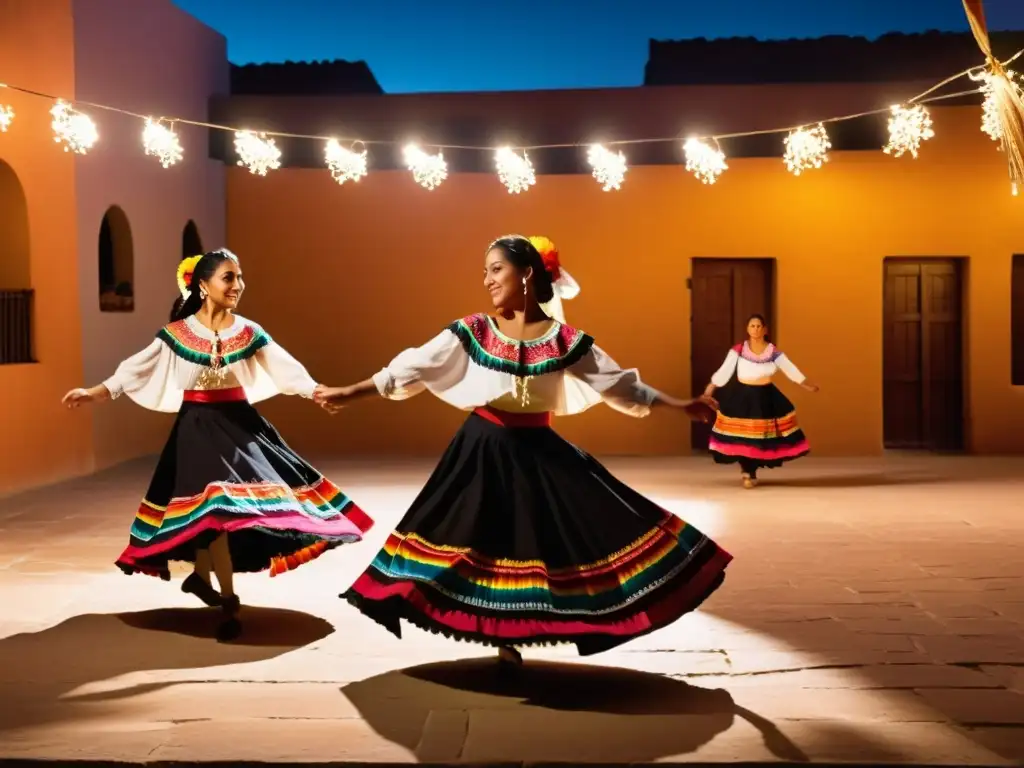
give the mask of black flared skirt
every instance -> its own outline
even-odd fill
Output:
[[[776,467],[810,453],[809,444],[798,422],[795,406],[774,384],[752,385],[735,382],[720,392],[719,409],[709,440],[709,450],[717,463],[733,463],[740,462],[757,467]]]
[[[616,479],[595,459],[563,439],[548,426],[510,426],[479,410],[464,423],[418,497],[368,568],[342,597],[401,638],[401,620],[453,638],[493,645],[576,644],[581,655],[602,651],[664,626],[698,607],[721,584],[731,556],[704,534]]]
[[[169,561],[195,561],[196,551],[204,548],[226,531],[235,572],[270,571],[271,576],[295,568],[339,544],[359,541],[373,522],[349,497],[291,450],[273,426],[247,401],[225,402],[184,402],[131,528],[129,544],[116,563],[126,573],[141,572],[169,579]]]

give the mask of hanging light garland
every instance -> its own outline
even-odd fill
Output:
[[[248,169],[253,175],[266,176],[268,171],[280,168],[281,151],[277,147],[274,139],[267,139],[264,134],[258,134],[248,131],[237,131],[235,135],[234,145],[239,158],[237,164]]]
[[[797,176],[827,164],[832,146],[824,124],[888,112],[889,139],[881,149],[894,158],[909,154],[916,159],[923,143],[935,136],[933,121],[923,103],[975,93],[983,93],[982,128],[1008,155],[1013,192],[1024,173],[1024,92],[1017,74],[992,58],[985,68],[976,67],[948,79],[902,104],[890,108],[826,119],[811,127],[731,133],[708,138],[694,137],[683,143],[686,171],[708,186],[714,184],[729,167],[719,140],[769,133],[785,133],[783,159],[786,169]],[[92,104],[98,108],[144,119],[143,144],[145,155],[155,157],[165,169],[182,161],[185,152],[174,129],[175,122],[233,132],[238,165],[261,177],[282,166],[282,154],[273,137],[292,135],[250,131],[174,117],[156,120],[111,106]],[[51,111],[54,139],[67,152],[84,155],[99,141],[95,122],[63,100],[57,99]],[[625,155],[613,147],[618,144],[673,142],[675,138],[631,139],[587,146],[587,159],[595,179],[604,191],[621,190],[628,167]],[[521,194],[537,183],[537,174],[527,150],[574,146],[561,144],[528,147],[518,151],[506,146],[495,151],[496,174],[510,194]],[[323,137],[325,162],[333,179],[340,184],[361,180],[368,175],[368,151],[354,149],[359,140],[350,140],[350,149],[336,139]],[[448,178],[449,169],[440,144],[437,154],[430,154],[412,143],[403,148],[404,163],[419,186],[432,191]],[[965,74],[981,86],[973,90],[933,96],[933,92]],[[8,132],[15,117],[13,106],[0,104],[0,132]],[[0,85],[31,95],[52,98],[26,88]],[[465,150],[483,150],[487,147],[458,147]],[[322,138],[313,136],[293,136],[306,139]],[[965,6],[978,0],[964,0]]]
[[[686,159],[685,169],[703,183],[710,185],[715,183],[728,167],[724,153],[715,140],[715,148],[702,140],[695,138],[691,138],[684,144],[684,151]]]
[[[898,158],[908,153],[916,159],[922,143],[935,135],[932,125],[932,120],[926,108],[921,105],[904,106],[894,105],[891,109],[891,115],[888,122],[889,140],[882,152]]]
[[[789,133],[784,142],[785,149],[783,159],[787,169],[796,176],[800,176],[804,171],[821,168],[828,160],[828,152],[831,148],[831,143],[822,122],[813,128],[809,129],[802,127]]]
[[[62,100],[58,100],[50,111],[52,118],[51,127],[54,133],[54,141],[63,145],[65,152],[84,155],[93,147],[98,139],[98,132],[95,124],[90,117],[73,109],[70,104]]]
[[[625,156],[622,152],[613,152],[599,144],[593,144],[588,150],[588,161],[592,168],[592,174],[596,181],[601,185],[604,192],[621,189],[627,169],[627,162]]]
[[[499,179],[506,188],[510,194],[519,194],[526,191],[532,186],[536,184],[536,176],[533,166],[525,152],[521,156],[509,147],[502,147],[495,152],[495,162]]]
[[[144,151],[146,156],[155,156],[165,170],[183,159],[183,149],[177,136],[172,127],[164,126],[161,121],[155,121],[147,117],[143,133],[143,139]]]
[[[431,155],[422,150],[416,145],[406,145],[403,153],[407,168],[411,171],[415,182],[429,191],[436,189],[448,177],[448,167],[442,153]]]
[[[325,155],[326,163],[333,179],[341,186],[349,181],[358,181],[368,175],[368,157],[365,149],[359,152],[343,147],[336,139],[330,139],[325,146]]]

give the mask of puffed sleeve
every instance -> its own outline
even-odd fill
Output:
[[[805,381],[806,377],[790,360],[785,353],[781,353],[775,360],[776,367],[780,370],[790,379],[797,384],[801,384]]]
[[[310,375],[304,366],[282,347],[275,342],[271,341],[265,346],[258,350],[255,356],[258,363],[267,373],[280,393],[286,395],[297,395],[308,399],[312,397],[317,383]]]
[[[739,353],[734,349],[730,349],[724,361],[718,370],[711,376],[711,383],[716,387],[724,387],[729,381],[736,370],[739,359]]]
[[[110,393],[111,399],[116,399],[123,394],[133,395],[140,392],[157,379],[162,379],[169,375],[170,349],[157,337],[147,347],[120,363],[112,376],[103,381],[103,385]]]
[[[422,346],[407,349],[400,353],[385,367],[371,378],[382,397],[393,400],[403,400],[418,394],[428,388],[442,391],[455,385],[464,373],[465,365],[459,366],[463,356],[457,354],[461,349],[461,343],[456,335],[446,329]]]
[[[636,369],[624,370],[606,353],[595,344],[583,358],[568,368],[568,372],[574,377],[582,381],[599,394],[605,403],[616,410],[634,417],[643,417],[648,415],[651,406],[658,396],[658,391],[642,382],[639,373]]]

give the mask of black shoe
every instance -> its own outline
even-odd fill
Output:
[[[200,576],[193,572],[184,581],[181,586],[182,591],[187,594],[191,594],[197,597],[206,605],[210,607],[223,607],[223,599],[214,587]]]
[[[223,598],[222,608],[225,618],[218,627],[216,633],[217,640],[220,642],[229,642],[238,638],[242,631],[242,625],[239,618],[240,608],[240,601],[236,594]]]

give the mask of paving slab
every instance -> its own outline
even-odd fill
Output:
[[[1024,458],[890,456],[883,459],[806,460],[766,475],[761,487],[744,491],[733,472],[700,458],[607,460],[614,473],[715,537],[736,556],[724,586],[699,613],[611,652],[581,660],[568,647],[530,651],[518,676],[500,676],[491,651],[408,628],[399,641],[337,598],[367,563],[431,470],[430,461],[316,462],[379,521],[366,542],[343,548],[284,576],[239,575],[245,630],[238,643],[219,644],[212,638],[217,616],[179,591],[181,568],[170,584],[140,575],[127,578],[112,566],[152,466],[148,459],[0,503],[0,761],[91,761],[95,764],[293,764],[376,765],[419,762],[456,765],[637,764],[749,764],[1024,765]]]

